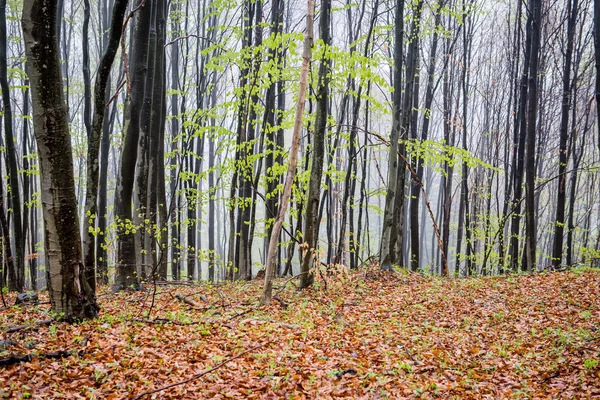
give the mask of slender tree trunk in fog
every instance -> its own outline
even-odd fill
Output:
[[[129,104],[124,129],[124,140],[119,171],[117,175],[115,202],[115,214],[117,225],[117,244],[116,267],[115,290],[123,290],[129,288],[139,289],[139,278],[136,271],[137,259],[134,236],[131,225],[133,221],[132,199],[136,170],[138,140],[140,135],[140,118],[144,97],[146,81],[148,45],[152,6],[153,0],[147,0],[135,14],[135,18],[132,40],[132,50],[129,56],[130,72],[129,78],[130,92],[128,96]]]
[[[541,0],[529,0],[529,12],[532,13],[532,27],[531,56],[530,68],[528,76],[528,106],[527,125],[526,148],[526,164],[525,168],[526,180],[526,198],[525,202],[526,216],[526,268],[528,272],[534,271],[536,267],[537,237],[536,226],[536,218],[534,198],[535,182],[536,136],[536,124],[538,105],[538,64],[541,35],[541,9],[542,5]]]
[[[307,14],[306,19],[306,32],[304,41],[298,98],[296,105],[295,121],[293,131],[292,144],[285,183],[277,215],[270,239],[268,255],[265,273],[265,279],[261,301],[264,306],[270,304],[272,295],[272,283],[275,273],[277,254],[276,250],[279,242],[279,237],[287,210],[291,197],[293,184],[296,171],[302,126],[302,122],[308,82],[308,70],[312,55],[313,35],[314,5],[314,0],[308,0]]]
[[[578,0],[569,0],[567,4],[567,40],[565,58],[563,70],[563,86],[560,128],[559,163],[558,193],[556,199],[556,211],[554,237],[552,257],[552,264],[559,267],[562,261],[563,249],[563,243],[565,220],[566,186],[567,178],[566,173],[568,161],[567,147],[569,123],[569,117],[572,93],[571,74],[571,67],[574,43],[575,27],[578,10]]]
[[[329,109],[328,105],[329,99],[329,83],[331,79],[331,61],[326,51],[320,63],[317,93],[317,106],[312,147],[312,158],[306,206],[304,233],[305,251],[301,268],[300,288],[305,288],[312,285],[314,279],[311,269],[314,263],[319,259],[318,250],[319,229],[320,223],[318,216],[319,201],[321,186],[325,148],[325,139]],[[331,45],[330,23],[331,19],[331,0],[322,0],[319,25],[320,37],[326,47]]]
[[[101,140],[110,143],[110,138],[102,139],[103,134],[108,136],[107,128],[105,124],[106,104],[112,66],[119,47],[124,17],[128,4],[128,0],[116,0],[113,8],[113,12],[108,40],[97,72],[94,90],[94,106],[93,117],[91,121],[91,96],[89,62],[89,48],[86,31],[89,20],[89,0],[85,0],[86,17],[84,21],[83,49],[84,55],[84,82],[85,88],[84,119],[88,138],[87,155],[87,170],[85,208],[86,212],[83,227],[83,240],[84,262],[88,284],[95,290],[96,276],[95,266],[98,259],[95,249],[96,235],[100,234],[104,235],[104,231],[99,229],[99,233],[95,229],[95,221],[99,219],[97,210],[99,182],[100,156],[100,150]],[[104,143],[104,153],[108,150]]]
[[[24,290],[25,278],[25,268],[24,264],[25,240],[22,222],[22,206],[21,202],[17,161],[17,155],[15,145],[13,129],[13,119],[8,80],[7,59],[7,40],[6,13],[6,0],[0,0],[0,87],[2,94],[3,116],[4,124],[5,142],[7,158],[7,167],[9,175],[9,182],[13,219],[13,236],[15,243],[15,258],[14,267],[9,269],[9,279],[8,286],[9,290],[20,291]]]
[[[395,257],[396,242],[402,243],[402,227],[398,227],[398,217],[403,216],[404,198],[404,184],[405,166],[398,156],[399,151],[404,156],[404,145],[398,142],[405,139],[401,134],[402,100],[402,81],[404,26],[404,0],[396,0],[396,4],[394,31],[393,76],[394,91],[393,96],[393,116],[390,143],[387,187],[379,256],[381,270],[392,270],[395,263],[403,263],[402,257]]]

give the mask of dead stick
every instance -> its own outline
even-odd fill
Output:
[[[40,358],[53,359],[62,358],[66,358],[75,355],[83,356],[85,350],[61,350],[56,352],[41,354],[30,354],[18,356],[12,356],[4,359],[0,359],[0,366],[7,366],[15,364],[21,362],[28,362],[32,361],[35,357]]]
[[[423,184],[414,171],[412,167],[406,158],[400,153],[397,155],[404,161],[408,168],[415,181],[419,186],[423,194],[425,203],[429,212],[434,229],[436,235],[438,240],[438,246],[440,250],[442,258],[444,273],[446,276],[448,269],[448,267],[446,255],[443,249],[443,244],[438,226],[437,226],[433,212],[432,212],[430,204]]]
[[[31,324],[27,325],[17,326],[6,329],[6,333],[12,333],[26,329],[35,328],[33,327],[40,326],[49,325],[54,321],[50,320],[44,320],[40,321],[37,321]]]
[[[210,369],[197,374],[185,380],[164,386],[160,388],[150,391],[144,392],[137,396],[135,400],[141,399],[143,396],[152,394],[160,392],[168,389],[174,387],[186,384],[218,369],[232,361],[238,359],[247,354],[272,342],[271,340],[259,345],[258,345],[224,361],[221,363]]]
[[[175,298],[185,303],[186,304],[195,308],[202,308],[202,306],[193,300],[189,298],[186,296],[179,294],[175,294]]]

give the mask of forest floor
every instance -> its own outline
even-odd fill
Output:
[[[446,279],[410,273],[383,274],[372,270],[331,276],[308,291],[297,292],[295,280],[276,280],[277,301],[267,308],[257,305],[262,282],[165,286],[157,286],[150,315],[153,287],[149,285],[144,292],[129,292],[110,295],[106,287],[99,290],[100,316],[95,320],[73,325],[59,323],[35,325],[7,334],[8,328],[49,319],[48,304],[4,308],[0,313],[3,340],[11,340],[0,359],[34,353],[32,360],[0,367],[0,398],[93,398],[112,399],[131,398],[214,399],[225,398],[313,399],[490,398],[600,398],[600,271],[588,270],[488,278]],[[40,357],[53,352],[61,358]],[[179,298],[186,295],[190,306]]]

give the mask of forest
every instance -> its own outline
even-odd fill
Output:
[[[379,398],[501,398],[592,397],[600,394],[600,195],[600,0],[54,0],[0,0],[0,298],[0,398]]]

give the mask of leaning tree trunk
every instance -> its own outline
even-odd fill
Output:
[[[40,171],[42,206],[44,222],[44,239],[47,263],[48,290],[53,311],[66,320],[70,320],[95,317],[98,309],[94,294],[86,281],[83,267],[78,215],[75,188],[71,141],[69,130],[69,124],[61,79],[58,43],[55,30],[57,15],[57,0],[25,0],[23,6],[22,25],[30,76],[34,131],[37,142]]]
[[[297,163],[305,101],[308,82],[308,73],[309,65],[312,55],[314,8],[314,0],[308,0],[308,10],[306,20],[306,33],[304,41],[298,100],[296,105],[295,122],[293,130],[292,144],[284,188],[270,239],[265,274],[265,279],[261,301],[262,304],[266,305],[270,304],[272,295],[272,282],[274,277],[277,257],[276,250],[278,245],[280,233],[282,229],[287,208],[290,202]]]

